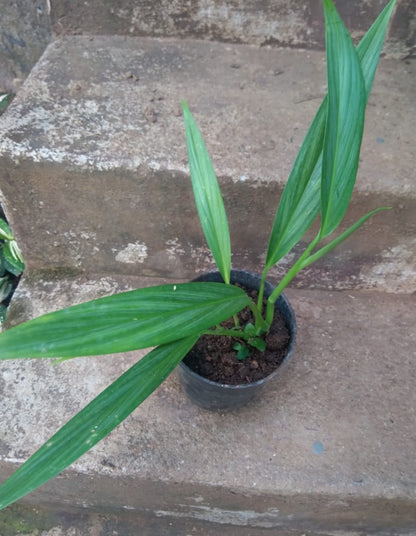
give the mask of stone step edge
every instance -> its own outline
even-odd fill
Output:
[[[322,495],[315,492],[294,494],[259,494],[254,491],[196,484],[189,482],[169,482],[135,479],[130,477],[84,474],[71,470],[67,470],[16,504],[12,508],[25,508],[30,506],[52,511],[69,508],[84,514],[89,512],[118,515],[141,515],[158,518],[162,520],[206,522],[219,529],[224,526],[245,528],[308,531],[339,531],[343,530],[376,531],[378,535],[385,531],[394,531],[395,535],[403,531],[416,530],[416,519],[415,514],[416,500],[379,497],[359,497],[336,495]],[[0,474],[2,479],[16,467],[0,462]]]
[[[196,482],[193,478],[156,480],[149,474],[145,478],[142,473],[135,476],[122,472],[114,473],[111,460],[116,451],[105,453],[109,445],[100,448],[100,443],[96,448],[101,456],[109,460],[107,466],[101,466],[99,472],[92,470],[90,463],[80,462],[22,501],[32,504],[68,504],[94,509],[116,508],[125,511],[142,511],[165,517],[194,519],[245,526],[277,528],[298,526],[338,529],[343,525],[347,528],[355,527],[369,530],[391,528],[392,530],[416,526],[416,492],[412,494],[410,481],[407,488],[397,486],[396,475],[392,479],[392,487],[383,493],[370,493],[361,490],[361,484],[355,486],[355,492],[340,492],[335,485],[330,494],[318,489],[314,493],[312,484],[306,492],[300,483],[297,491],[290,487],[273,492],[239,485],[219,485]],[[67,293],[82,289],[83,300],[136,286],[140,286],[163,281],[136,280],[85,278],[68,281],[43,281],[37,283],[37,293],[34,300],[27,286],[21,289],[18,298],[11,308],[15,320],[23,320],[61,306],[56,298],[60,295],[64,306],[75,297]],[[0,462],[2,478],[11,472],[16,466],[10,457]],[[316,305],[308,308],[308,316],[317,314],[318,299]],[[311,300],[312,292],[304,292],[306,302]],[[172,385],[160,396],[170,396]],[[301,317],[305,318],[305,311],[297,310]],[[172,410],[185,411],[181,405]],[[194,418],[196,414],[192,408],[191,413]],[[338,293],[343,295],[347,300],[347,293]],[[412,470],[408,468],[410,480]]]

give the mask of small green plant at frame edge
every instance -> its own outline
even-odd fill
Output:
[[[7,107],[9,103],[10,103],[12,99],[12,95],[8,93],[0,93],[0,115],[2,114]]]
[[[350,200],[357,172],[364,121],[364,114],[389,19],[396,0],[389,2],[356,48],[331,0],[323,0],[325,19],[328,93],[315,116],[300,149],[279,204],[270,236],[258,299],[255,303],[242,289],[230,284],[231,254],[227,219],[218,183],[207,151],[197,126],[187,106],[183,104],[187,145],[191,177],[197,209],[206,240],[225,283],[198,282],[164,285],[130,291],[95,300],[45,315],[12,328],[0,334],[0,359],[33,358],[54,358],[67,359],[80,356],[111,354],[150,347],[156,347],[130,368],[61,428],[20,467],[0,488],[0,509],[40,486],[70,465],[116,427],[146,398],[156,389],[181,361],[202,334],[237,335],[241,343],[236,349],[241,360],[245,357],[245,341],[262,340],[273,319],[275,300],[298,272],[330,251],[348,237],[374,214],[387,207],[378,208],[365,215],[348,229],[325,245],[320,245],[322,240],[332,235],[343,218]],[[264,284],[269,270],[296,245],[318,215],[321,219],[319,232],[282,279],[268,299],[266,307],[262,308]],[[255,320],[252,326],[225,330],[219,324],[247,306],[251,308]]]
[[[22,255],[9,226],[1,217],[0,219],[0,326],[4,322],[6,313],[7,306],[6,305],[15,286],[14,282],[22,273],[24,269],[24,263]]]

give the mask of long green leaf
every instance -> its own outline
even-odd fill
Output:
[[[382,47],[389,21],[397,0],[390,0],[370,28],[366,33],[356,48],[358,56],[360,60],[366,89],[366,95],[368,99],[372,86]]]
[[[320,207],[320,190],[322,167],[322,151],[327,109],[327,97],[325,97],[305,137],[288,180],[277,211],[269,243],[265,267],[270,268],[286,255],[301,238],[318,214]],[[360,59],[366,88],[367,100],[370,93],[383,41],[390,17],[395,4],[397,0],[391,0],[387,5],[367,32],[357,47],[357,53]]]
[[[323,141],[327,107],[327,99],[325,98],[318,111],[306,135],[298,154],[282,195],[275,218],[269,241],[265,265],[268,270],[288,253],[304,234],[316,217],[320,209],[320,193],[321,171]]]
[[[344,241],[360,227],[371,217],[378,212],[384,210],[389,210],[391,207],[380,207],[367,214],[362,217],[355,223],[351,226],[344,232],[335,239],[328,244],[321,248],[313,254],[306,258],[300,269],[302,269],[308,266],[319,259],[324,256]]]
[[[184,117],[190,172],[195,200],[202,228],[215,261],[225,283],[230,283],[231,257],[231,250],[229,230],[226,213],[217,179],[207,150],[197,125],[187,105],[183,102]]]
[[[44,315],[10,329],[0,335],[0,359],[51,357],[60,357],[65,358],[123,352],[163,344],[199,333],[228,318],[246,306],[250,300],[243,290],[231,285],[204,282],[172,285],[163,285],[126,292],[103,298]]]
[[[195,343],[198,337],[192,336],[156,348],[128,370],[77,414],[27,460],[0,488],[0,509],[17,500],[43,484],[63,470],[80,457],[114,429],[164,381]]]
[[[328,90],[328,109],[324,140],[321,187],[321,238],[329,235],[338,225],[346,212],[355,182],[358,166],[363,129],[366,100],[365,86],[359,59],[349,34],[337,12],[331,0],[324,0],[326,39]]]

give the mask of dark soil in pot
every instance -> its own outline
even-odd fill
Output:
[[[195,372],[206,379],[222,384],[235,385],[246,384],[256,382],[270,375],[280,366],[287,354],[290,340],[290,334],[285,321],[280,312],[276,311],[274,317],[274,321],[269,332],[265,337],[266,351],[261,351],[249,345],[249,355],[243,360],[237,359],[237,352],[233,347],[239,340],[231,337],[213,336],[203,335],[185,358],[184,363]],[[243,326],[254,321],[251,311],[248,307],[238,314],[239,322]],[[234,327],[234,323],[231,319],[221,324],[230,330]],[[252,298],[257,299],[257,291],[244,289]]]
[[[291,357],[295,343],[297,328],[295,315],[286,297],[281,293],[275,304],[275,314],[272,328],[266,339],[267,349],[264,353],[250,346],[250,355],[243,360],[238,360],[236,350],[232,348],[237,340],[231,338],[207,336],[202,337],[179,365],[178,370],[179,381],[188,398],[200,407],[213,411],[228,411],[236,409],[244,405],[253,398],[268,384],[278,376],[279,372]],[[260,276],[249,272],[231,270],[231,283],[240,286],[256,297],[260,284]],[[195,281],[223,282],[219,272],[210,272],[198,277]],[[252,322],[251,312],[248,308],[239,314],[241,325]],[[265,290],[265,299],[273,292],[273,286],[266,281]],[[232,328],[234,324],[232,319],[225,324]]]

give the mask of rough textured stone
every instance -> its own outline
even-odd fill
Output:
[[[189,3],[181,0],[160,2],[156,5],[148,0],[123,0],[115,5],[111,2],[72,0],[36,0],[13,0],[3,5],[0,26],[0,90],[15,92],[29,72],[51,39],[51,7],[54,32],[59,35],[86,33],[112,35],[117,34],[166,37],[192,37],[248,44],[322,48],[324,41],[323,14],[320,0],[308,2],[280,0],[276,2],[252,2],[207,0]],[[401,0],[398,4],[385,47],[386,53],[404,57],[414,54],[416,39],[416,6],[411,0]],[[337,6],[346,23],[351,29],[355,39],[359,39],[385,5],[385,1],[371,0],[364,3],[356,1],[337,1]]]
[[[329,531],[321,529],[311,531],[310,527],[301,531],[300,527],[292,529],[269,528],[255,528],[248,526],[235,526],[227,524],[212,523],[195,519],[162,517],[136,511],[108,509],[101,511],[65,506],[65,508],[51,507],[44,508],[24,504],[12,507],[0,513],[0,528],[2,536],[16,536],[16,529],[26,536],[183,536],[249,536],[305,536],[365,536],[361,530],[341,530]],[[411,530],[400,530],[396,528],[392,530],[377,529],[376,536],[414,536],[415,532]]]
[[[296,312],[299,326],[296,352],[273,386],[251,405],[230,414],[210,413],[193,406],[181,392],[175,373],[115,431],[69,469],[29,497],[31,503],[90,508],[94,511],[125,511],[156,515],[169,520],[191,519],[242,527],[308,530],[354,530],[367,533],[416,529],[415,400],[415,302],[412,297],[363,292],[341,292],[301,291],[291,289],[288,293]],[[1,475],[7,475],[69,418],[140,357],[143,352],[66,361],[54,367],[42,359],[1,363]],[[122,282],[107,278],[99,280],[26,281],[19,287],[12,308],[13,323],[78,301],[151,282],[123,278]]]
[[[0,91],[16,91],[40,56],[51,39],[50,4],[49,0],[11,0],[2,2],[0,22]]]
[[[0,183],[6,212],[26,259],[29,270],[61,270],[185,278],[212,267],[194,207],[187,167],[184,128],[179,105],[185,97],[200,125],[219,176],[230,221],[235,267],[246,267],[258,271],[263,261],[269,232],[281,192],[308,125],[325,94],[325,67],[322,53],[187,41],[164,41],[122,37],[66,37],[51,44],[0,123]],[[385,60],[381,64],[369,104],[359,175],[352,203],[342,229],[376,206],[392,206],[393,210],[378,215],[350,239],[296,280],[299,285],[345,288],[374,288],[396,292],[412,293],[416,288],[415,263],[415,196],[413,178],[415,109],[413,103],[415,89],[414,62]],[[291,255],[273,273],[278,277],[293,259]]]
[[[190,37],[249,44],[323,48],[324,38],[322,0],[312,0],[305,2],[301,0],[255,1],[227,0],[199,0],[191,2],[180,0],[158,2],[156,6],[152,0],[124,0],[113,3],[94,0],[87,3],[82,0],[54,0],[52,7],[52,17],[54,30],[58,35],[80,33],[113,35],[117,34],[165,37]],[[387,41],[386,51],[404,56],[414,51],[415,42],[416,8],[412,0],[401,0],[398,4]],[[360,0],[338,0],[336,4],[344,21],[351,31],[355,39],[360,39],[386,4],[387,0],[371,0],[364,2]]]

